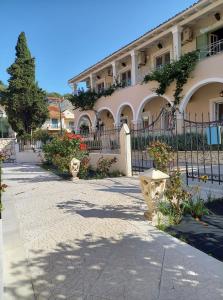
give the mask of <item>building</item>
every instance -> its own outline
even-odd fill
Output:
[[[153,116],[157,115],[163,106],[167,104],[173,105],[173,95],[174,85],[170,85],[162,97],[153,92],[157,82],[150,82],[146,84],[141,84],[145,75],[155,68],[159,68],[173,60],[177,60],[181,55],[197,49],[200,51],[200,59],[192,76],[184,87],[179,108],[179,120],[182,116],[183,111],[186,115],[197,113],[197,119],[201,118],[202,111],[204,120],[223,119],[223,0],[201,0],[162,24],[151,30],[127,45],[72,78],[68,82],[75,94],[79,84],[85,82],[86,86],[97,91],[108,88],[111,84],[117,80],[125,82],[125,87],[118,90],[108,97],[102,97],[97,101],[95,108],[98,114],[98,118],[108,129],[126,122],[130,125],[138,123],[150,123]],[[74,127],[79,128],[82,123],[95,127],[96,123],[95,111],[75,111]],[[165,127],[164,119],[161,125]]]
[[[48,98],[49,119],[43,124],[42,128],[47,130],[52,133],[56,133],[60,131],[62,129],[71,132],[74,130],[74,114],[72,105],[68,100],[64,99],[49,97]]]

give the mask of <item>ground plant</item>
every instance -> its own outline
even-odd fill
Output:
[[[200,197],[199,188],[195,187],[189,191],[187,191],[183,184],[182,178],[180,170],[171,170],[170,165],[174,157],[173,153],[173,149],[168,145],[162,142],[156,141],[151,144],[148,150],[150,157],[154,160],[154,164],[156,168],[164,172],[168,173],[170,177],[166,187],[165,194],[165,201],[158,203],[158,211],[169,218],[169,224],[178,224],[181,222],[183,215],[190,214],[194,219],[200,220],[202,216],[207,215],[209,212],[205,205],[204,200]],[[200,179],[203,181],[208,180],[205,175]]]
[[[70,134],[65,134],[62,136],[57,136],[52,139],[52,141],[43,146],[43,150],[46,163],[56,166],[61,172],[68,173],[69,173],[69,166],[70,162],[74,157],[80,160],[82,162],[84,158],[88,156],[88,154],[86,150],[86,145],[83,143],[82,138],[80,135]]]
[[[102,155],[102,157],[100,157],[97,163],[97,170],[96,170],[99,175],[103,177],[108,177],[110,173],[111,166],[117,162],[117,158],[115,157],[110,159],[106,158],[105,159]]]

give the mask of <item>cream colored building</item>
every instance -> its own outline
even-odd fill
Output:
[[[192,51],[198,49],[200,50],[200,59],[193,74],[184,88],[179,109],[181,113],[185,112],[187,116],[194,118],[194,114],[197,113],[197,120],[202,117],[201,113],[203,113],[203,119],[208,120],[223,119],[223,0],[200,0],[192,6],[184,11],[178,14],[171,19],[155,28],[124,47],[95,64],[69,80],[69,84],[75,93],[79,83],[85,82],[88,87],[96,90],[105,89],[111,85],[116,79],[127,82],[125,88],[121,88],[108,97],[101,97],[97,102],[95,108],[98,113],[99,118],[106,128],[112,128],[119,125],[123,122],[127,122],[130,125],[143,122],[150,123],[153,117],[157,115],[162,107],[168,103],[172,106],[173,100],[174,83],[167,88],[166,94],[161,97],[154,94],[154,88],[158,84],[155,82],[150,82],[146,84],[141,84],[145,75],[155,68],[159,68],[173,60],[177,60],[181,55]],[[79,128],[81,123],[88,122],[90,126],[95,127],[96,123],[95,111],[75,111],[75,129]],[[165,120],[162,125],[165,126]]]

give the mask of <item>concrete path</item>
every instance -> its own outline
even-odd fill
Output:
[[[157,230],[144,220],[143,216],[144,206],[136,178],[131,179],[125,178],[73,182],[63,181],[35,166],[29,165],[9,165],[4,168],[4,180],[9,186],[4,196],[4,236],[6,261],[5,266],[5,300],[27,300],[31,299],[46,300],[68,299],[73,300],[120,300],[124,299],[133,300],[184,300],[217,300],[223,299],[223,264],[211,257]]]

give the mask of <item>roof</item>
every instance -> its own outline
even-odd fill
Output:
[[[107,56],[103,59],[86,69],[82,72],[75,76],[69,80],[68,79],[68,83],[70,83],[78,77],[82,76],[93,68],[100,64],[104,63],[112,56],[124,50],[127,50],[130,46],[134,46],[137,42],[151,34],[156,30],[161,27],[168,24],[170,21],[174,21],[174,19],[175,19],[186,12],[203,2],[206,3],[207,1],[209,5],[210,4],[212,3],[207,0],[199,0],[187,8],[182,11],[178,13],[174,16],[170,18],[166,21],[162,23],[148,31],[147,32],[131,42],[121,48]]]
[[[51,112],[52,111],[59,112],[59,110],[60,112],[59,107],[55,106],[48,106],[48,110]]]

